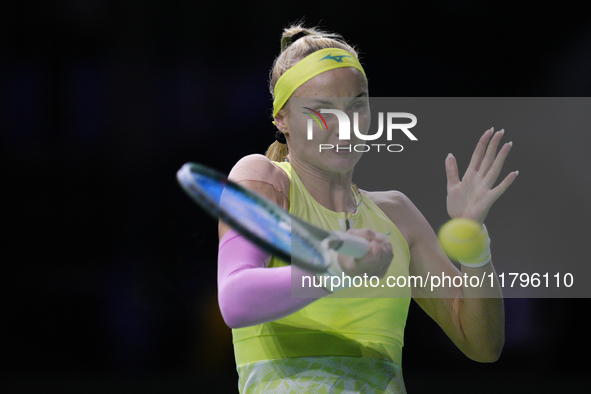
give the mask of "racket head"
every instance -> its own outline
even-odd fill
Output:
[[[322,246],[317,234],[313,234],[305,227],[297,224],[300,220],[292,216],[278,205],[247,189],[229,180],[222,174],[208,167],[195,163],[185,163],[177,173],[177,180],[186,193],[199,205],[214,218],[218,218],[240,233],[256,245],[279,258],[313,272],[324,272],[330,263],[330,255],[327,249]]]

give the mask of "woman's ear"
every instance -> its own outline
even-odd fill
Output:
[[[274,118],[274,123],[277,128],[280,132],[286,132],[287,127],[286,126],[284,120],[282,116],[278,116]]]

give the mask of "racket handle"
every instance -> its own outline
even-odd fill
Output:
[[[369,252],[370,244],[366,239],[339,231],[333,231],[328,239],[328,246],[339,253],[351,256],[357,258],[362,258]]]

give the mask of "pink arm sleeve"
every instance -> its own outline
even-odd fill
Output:
[[[271,256],[260,249],[234,230],[229,230],[220,241],[218,257],[218,295],[221,312],[225,322],[230,328],[237,328],[259,324],[276,320],[291,314],[314,302],[317,298],[291,298],[291,275],[311,275],[300,268],[293,266],[266,268]],[[312,294],[318,298],[331,294],[323,288],[314,288]]]

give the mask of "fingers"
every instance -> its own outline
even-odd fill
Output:
[[[503,145],[497,155],[497,150],[504,133],[504,129],[493,134],[493,127],[485,132],[479,141],[472,157],[469,167],[478,172],[482,176],[485,183],[489,188],[492,188],[499,176],[506,158],[512,146],[512,142]],[[448,191],[450,181],[448,176]]]
[[[388,237],[382,233],[376,232],[370,229],[366,228],[362,229],[350,229],[346,232],[360,237],[361,237],[369,241],[376,240],[380,241],[384,241],[388,239]]]
[[[469,170],[479,171],[481,163],[485,154],[487,145],[493,132],[494,132],[494,128],[491,128],[484,133],[480,139],[476,147],[471,159],[468,169]]]
[[[514,181],[518,175],[520,171],[515,171],[508,174],[505,178],[498,186],[493,189],[492,189],[494,201],[500,197],[508,188]]]
[[[504,129],[503,129],[493,135],[487,148],[486,153],[478,171],[484,176],[485,176],[493,164],[496,154],[499,143],[502,138],[504,133]]]
[[[454,186],[460,182],[459,177],[457,162],[454,156],[450,153],[447,157],[445,162],[447,178],[447,189],[448,191]]]
[[[374,261],[371,268],[367,271],[371,271],[371,274],[381,278],[385,275],[391,263],[393,257],[393,253],[391,244],[387,241],[380,242],[375,240],[371,242],[375,247]]]
[[[352,276],[364,274],[381,277],[384,275],[390,265],[393,257],[393,249],[390,243],[387,235],[366,228],[364,229],[351,229],[346,232],[364,238],[370,242],[370,247],[369,251],[363,258],[352,260],[347,268],[344,267],[345,272]]]
[[[490,169],[484,176],[484,181],[486,185],[491,189],[496,182],[504,164],[505,160],[509,153],[512,147],[512,141],[503,145],[501,149],[491,165]]]

